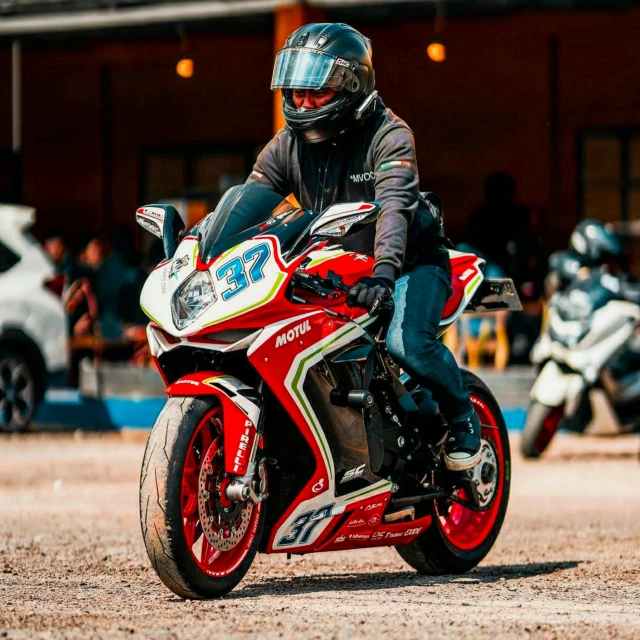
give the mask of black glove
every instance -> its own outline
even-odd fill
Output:
[[[393,284],[385,278],[377,277],[363,277],[354,284],[348,292],[347,300],[348,306],[365,307],[372,316],[378,312],[382,304],[391,298],[393,293]]]

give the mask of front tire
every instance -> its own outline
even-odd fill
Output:
[[[222,597],[227,594],[241,581],[253,562],[264,529],[264,503],[230,502],[224,492],[228,479],[223,470],[223,420],[222,409],[215,399],[189,398],[170,398],[155,424],[148,441],[142,466],[140,486],[140,516],[145,547],[155,571],[166,586],[180,597],[194,599]],[[228,512],[233,514],[233,525],[219,525]],[[203,527],[200,514],[211,513]]]
[[[525,425],[522,435],[520,447],[523,456],[530,459],[537,458],[544,452],[557,432],[558,426],[563,416],[564,411],[564,407],[548,407],[536,401],[532,401],[528,409]]]
[[[457,574],[467,572],[484,559],[497,539],[506,513],[509,498],[511,465],[508,434],[503,416],[497,401],[486,385],[474,374],[463,369],[463,378],[469,389],[471,399],[482,426],[483,448],[497,463],[494,493],[483,511],[474,511],[458,503],[445,503],[441,501],[434,503],[433,522],[426,532],[409,544],[395,547],[404,560],[420,573],[430,575]]]

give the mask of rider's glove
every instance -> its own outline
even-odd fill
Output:
[[[393,293],[393,284],[385,278],[377,277],[363,277],[356,282],[351,288],[348,293],[347,300],[349,306],[365,307],[371,315],[377,314],[382,304],[391,298]]]

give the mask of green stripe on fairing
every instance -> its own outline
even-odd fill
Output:
[[[291,385],[292,390],[295,394],[299,401],[307,418],[320,442],[323,453],[333,475],[333,467],[331,458],[326,449],[324,442],[324,438],[316,426],[312,413],[306,403],[306,398],[302,392],[297,387],[304,368],[307,361],[355,329],[357,328],[352,325],[328,343],[321,346],[312,353],[301,360]],[[356,320],[357,325],[362,326],[373,319],[367,314],[363,318]]]
[[[466,290],[468,292],[472,291],[477,281],[481,279],[482,276],[479,273],[471,282],[468,286]]]
[[[140,306],[142,310],[149,319],[150,319],[161,327],[162,327],[162,324],[148,312],[145,307],[141,304]]]
[[[197,240],[194,244],[194,248],[192,256],[192,265],[194,264],[196,260],[196,256],[198,251],[199,243]]]
[[[328,256],[326,256],[312,260],[305,268],[306,269],[316,266],[326,261],[339,257],[346,255],[349,252],[341,251],[343,252],[338,252]]]
[[[316,426],[314,418],[305,401],[305,397],[297,387],[303,370],[306,363],[308,361],[320,352],[321,352],[352,331],[357,328],[352,326],[327,343],[321,346],[316,350],[302,359],[299,364],[291,385],[292,388],[302,406],[307,418],[320,442],[325,459],[328,464],[331,476],[333,473],[333,466],[331,458],[326,449],[322,435]]]
[[[234,312],[224,317],[217,319],[215,321],[202,325],[206,327],[220,323],[243,314],[264,304],[270,300],[277,290],[285,276],[284,272],[277,275],[276,281],[272,288],[266,296],[261,300],[236,312]]]
[[[385,482],[385,483],[378,486],[374,486],[374,487],[362,492],[348,498],[348,500],[352,500],[374,492],[384,488],[391,485],[390,481]]]

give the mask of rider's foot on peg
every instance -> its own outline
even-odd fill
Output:
[[[445,464],[448,469],[454,471],[460,471],[469,469],[475,466],[481,460],[481,429],[479,420],[474,411],[471,417],[464,421],[453,423],[449,425],[449,434],[445,443]]]

